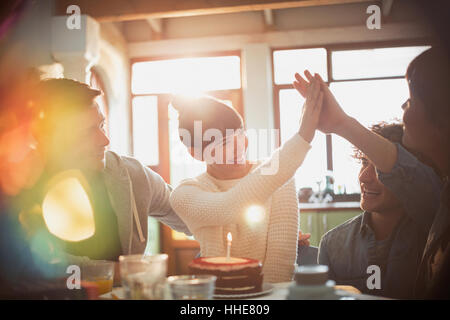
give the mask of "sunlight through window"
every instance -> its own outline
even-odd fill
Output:
[[[334,80],[347,79],[356,79],[381,77],[396,76],[404,76],[406,72],[408,64],[418,55],[429,48],[429,46],[418,46],[414,47],[382,48],[377,49],[332,51],[333,75]]]
[[[157,96],[144,96],[142,97],[135,97],[132,102],[133,110],[133,148],[134,156],[146,165],[154,166],[159,164],[159,134]]]
[[[240,58],[237,56],[224,56],[220,57],[200,57],[153,61],[139,62],[133,64],[132,69],[132,90],[133,94],[171,93],[184,94],[198,94],[201,92],[214,90],[237,89],[241,87],[240,66]]]

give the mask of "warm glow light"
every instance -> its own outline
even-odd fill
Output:
[[[229,260],[230,260],[231,256],[231,250],[232,236],[231,232],[228,232],[227,235],[227,248],[226,259]]]
[[[257,205],[253,205],[248,208],[246,214],[246,221],[250,224],[258,223],[262,221],[265,215],[265,209],[261,206]]]
[[[93,211],[88,195],[82,183],[84,181],[80,171],[76,170],[69,170],[59,175],[52,180],[51,186],[44,199],[42,207],[44,220],[49,231],[56,236],[64,240],[71,241],[80,241],[91,237],[95,231],[95,227]]]
[[[145,93],[170,93],[175,94],[198,95],[202,92],[217,90],[237,89],[241,87],[240,70],[240,58],[237,56],[221,56],[217,57],[200,57],[138,62],[133,64],[132,69],[132,92],[136,94]]]

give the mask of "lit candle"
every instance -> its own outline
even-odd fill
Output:
[[[231,232],[228,232],[227,237],[227,252],[226,259],[228,260],[230,259],[230,255],[231,247],[232,237]]]

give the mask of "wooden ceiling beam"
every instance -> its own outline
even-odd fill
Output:
[[[146,19],[151,28],[153,32],[158,33],[162,33],[163,29],[162,22],[162,18],[148,18]]]
[[[273,26],[274,22],[273,15],[273,13],[272,9],[266,9],[263,11],[265,24],[267,26]]]
[[[394,0],[382,0],[382,13],[384,17],[388,17],[390,14],[392,9],[393,1]]]
[[[268,9],[278,9],[341,4],[365,2],[369,2],[373,0],[182,0],[184,1],[176,0],[55,0],[55,11],[56,15],[66,15],[67,7],[71,5],[79,5],[82,14],[86,14],[91,16],[99,21],[120,21],[135,20],[153,18],[162,18],[186,16],[230,13],[248,11],[262,11]]]

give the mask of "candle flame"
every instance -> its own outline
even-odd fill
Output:
[[[227,239],[230,243],[232,240],[232,236],[231,232],[228,232],[227,237]]]

